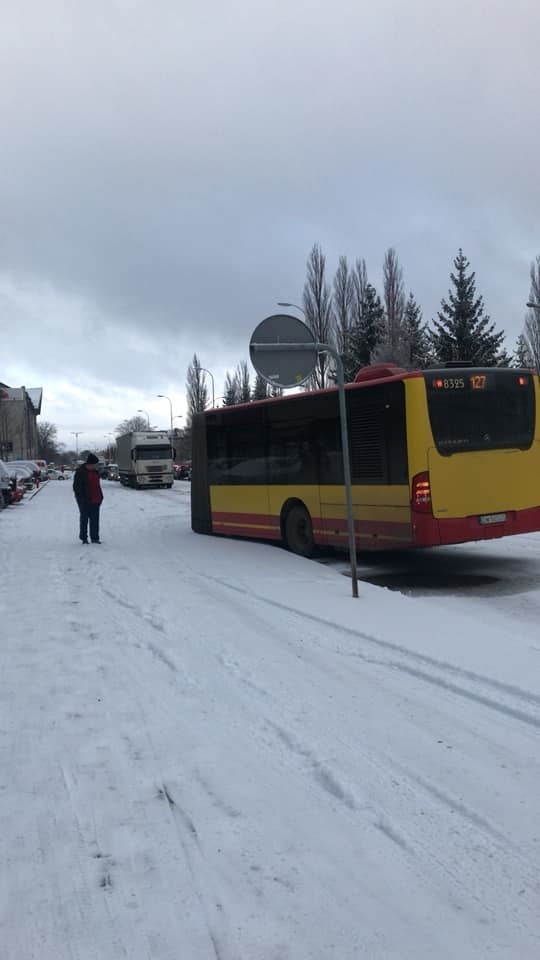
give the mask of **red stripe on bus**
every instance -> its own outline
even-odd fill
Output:
[[[256,525],[248,526],[237,523],[219,523],[213,523],[213,532],[217,534],[222,534],[230,536],[238,536],[276,540],[281,540],[281,531],[274,528],[262,528]]]
[[[379,532],[386,535],[406,533],[410,537],[412,537],[411,521],[388,521],[377,519],[357,518],[355,521],[355,528],[357,536],[364,533]],[[348,527],[346,518],[327,518],[314,519],[313,523],[318,525],[323,532],[338,532],[347,531]]]
[[[215,533],[257,537],[265,539],[281,539],[281,527],[279,517],[275,515],[213,511],[212,516],[212,526]],[[375,541],[379,538],[383,547],[412,545],[412,529],[409,522],[357,519],[355,523],[355,538],[358,543],[376,545]],[[346,544],[348,540],[348,531],[347,520],[343,518],[313,517],[312,522],[315,542],[329,544]]]

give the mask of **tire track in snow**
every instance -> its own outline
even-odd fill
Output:
[[[212,874],[206,864],[203,850],[196,826],[188,812],[179,803],[170,786],[163,784],[158,790],[158,796],[166,801],[177,838],[183,850],[193,882],[193,887],[207,922],[208,934],[212,945],[216,960],[241,960],[237,945],[233,945],[222,903],[213,890]]]
[[[505,865],[493,872],[492,858],[504,853],[507,861],[510,854],[521,863],[520,873],[523,889],[516,892],[521,896],[528,892],[509,919],[513,924],[526,926],[534,935],[534,929],[530,919],[535,911],[526,903],[538,888],[537,875],[531,867],[530,857],[504,833],[466,804],[434,788],[426,781],[400,766],[400,774],[407,777],[410,794],[414,797],[420,789],[434,811],[430,843],[422,843],[422,833],[397,827],[395,819],[375,806],[357,802],[351,793],[319,758],[312,748],[299,744],[291,734],[283,728],[279,728],[269,719],[268,724],[274,727],[278,735],[302,761],[302,768],[310,772],[320,786],[351,809],[370,810],[372,825],[405,851],[418,856],[422,850],[425,863],[433,863],[434,871],[447,877],[453,889],[456,903],[462,901],[463,889],[467,889],[468,896],[494,918],[501,881],[505,874]],[[436,854],[438,833],[443,822],[449,835],[456,831],[456,815],[462,820],[466,828],[461,837],[463,852],[468,854],[472,844],[475,853],[467,858],[467,868],[458,855],[449,863]],[[221,656],[220,660],[251,692],[259,694],[259,706],[263,715],[271,708],[268,691],[261,688],[247,675],[242,676],[242,670],[234,659]],[[473,863],[476,857],[482,859],[488,869],[485,873],[481,894],[476,888],[477,882]],[[396,666],[393,660],[382,660],[360,655],[360,659],[367,663],[392,669]],[[287,605],[270,603],[302,619],[303,614]],[[454,670],[452,666],[412,653],[412,660],[421,659]],[[266,598],[256,597],[232,585],[231,590],[253,599],[253,604]],[[301,643],[301,659],[320,667],[312,658],[307,656],[306,644]],[[347,630],[355,638],[371,639],[377,644],[378,640],[355,630]],[[523,720],[523,711],[509,709],[510,716]],[[427,885],[433,880],[433,872],[423,870]],[[341,655],[358,656],[356,651],[348,652],[338,648],[336,652]],[[487,697],[473,697],[474,701],[483,705]],[[495,681],[494,686],[508,690],[508,686]],[[329,622],[327,626],[335,632],[341,629]],[[219,586],[231,587],[228,583],[217,580]],[[465,882],[463,874],[468,869],[470,876]],[[425,800],[416,802],[420,806],[426,807]],[[239,604],[239,609],[245,613],[245,604]],[[457,668],[456,673],[472,675]],[[528,692],[517,691],[529,699]],[[388,644],[384,644],[394,650],[396,645]],[[388,769],[384,776],[388,780]],[[390,757],[388,767],[393,763]]]
[[[357,658],[367,663],[401,672],[512,718],[533,728],[540,729],[540,696],[517,687],[417,652],[350,627],[338,625],[322,617],[300,610],[289,605],[250,591],[222,579],[207,575],[207,578],[226,590],[238,593],[247,598],[254,604],[263,604],[280,610],[301,620],[315,623],[333,634],[339,634],[340,639],[345,635],[351,639],[361,641],[395,655],[400,654],[403,660],[375,658],[356,649],[345,650],[341,647],[336,647],[335,652],[342,656]],[[506,703],[493,697],[493,693],[498,693],[512,702]],[[437,675],[421,668],[431,667],[441,675]],[[487,689],[489,693],[484,693],[474,687]],[[449,677],[463,680],[462,685]],[[472,689],[465,686],[464,681],[469,681]],[[310,638],[311,642],[321,647],[320,643]],[[529,711],[524,709],[524,704],[533,708]]]

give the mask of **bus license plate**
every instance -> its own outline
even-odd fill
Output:
[[[506,513],[497,513],[493,514],[480,515],[479,520],[480,524],[485,525],[493,524],[502,523],[506,521],[507,517]]]

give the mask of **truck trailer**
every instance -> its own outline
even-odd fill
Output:
[[[173,469],[173,459],[174,455],[169,436],[165,431],[149,431],[145,432],[131,432],[117,438],[116,444],[118,469],[120,482],[124,485],[139,489],[150,487],[171,488],[174,480]]]

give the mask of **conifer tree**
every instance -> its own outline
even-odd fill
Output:
[[[238,383],[239,391],[239,402],[249,402],[251,398],[251,392],[249,368],[246,361],[241,361],[237,367],[235,376]]]
[[[344,358],[344,366],[345,378],[348,383],[353,380],[360,368],[371,363],[376,347],[380,343],[384,320],[384,310],[380,298],[372,284],[368,282],[363,293],[363,301],[356,304],[354,324],[350,331],[348,354]]]
[[[501,348],[504,337],[504,331],[495,332],[495,326],[484,312],[483,297],[476,295],[475,272],[467,273],[470,264],[460,248],[454,263],[455,272],[450,275],[455,290],[449,290],[449,300],[441,300],[441,309],[438,313],[438,320],[433,321],[433,329],[430,333],[430,340],[433,348],[435,363],[441,363],[465,361],[478,366],[500,364],[508,360]]]
[[[517,339],[514,355],[515,366],[523,368],[530,368],[535,366],[526,336],[524,334],[520,334]]]
[[[406,351],[405,365],[409,369],[423,369],[429,366],[432,361],[432,355],[427,327],[422,321],[422,310],[411,291],[405,306],[402,325],[403,329],[403,340]]]
[[[257,373],[252,393],[252,399],[255,400],[265,399],[268,395],[268,385],[266,380],[262,377],[260,373]]]
[[[237,373],[231,376],[231,375],[227,370],[224,388],[223,401],[224,406],[234,405],[240,402],[240,385]]]

